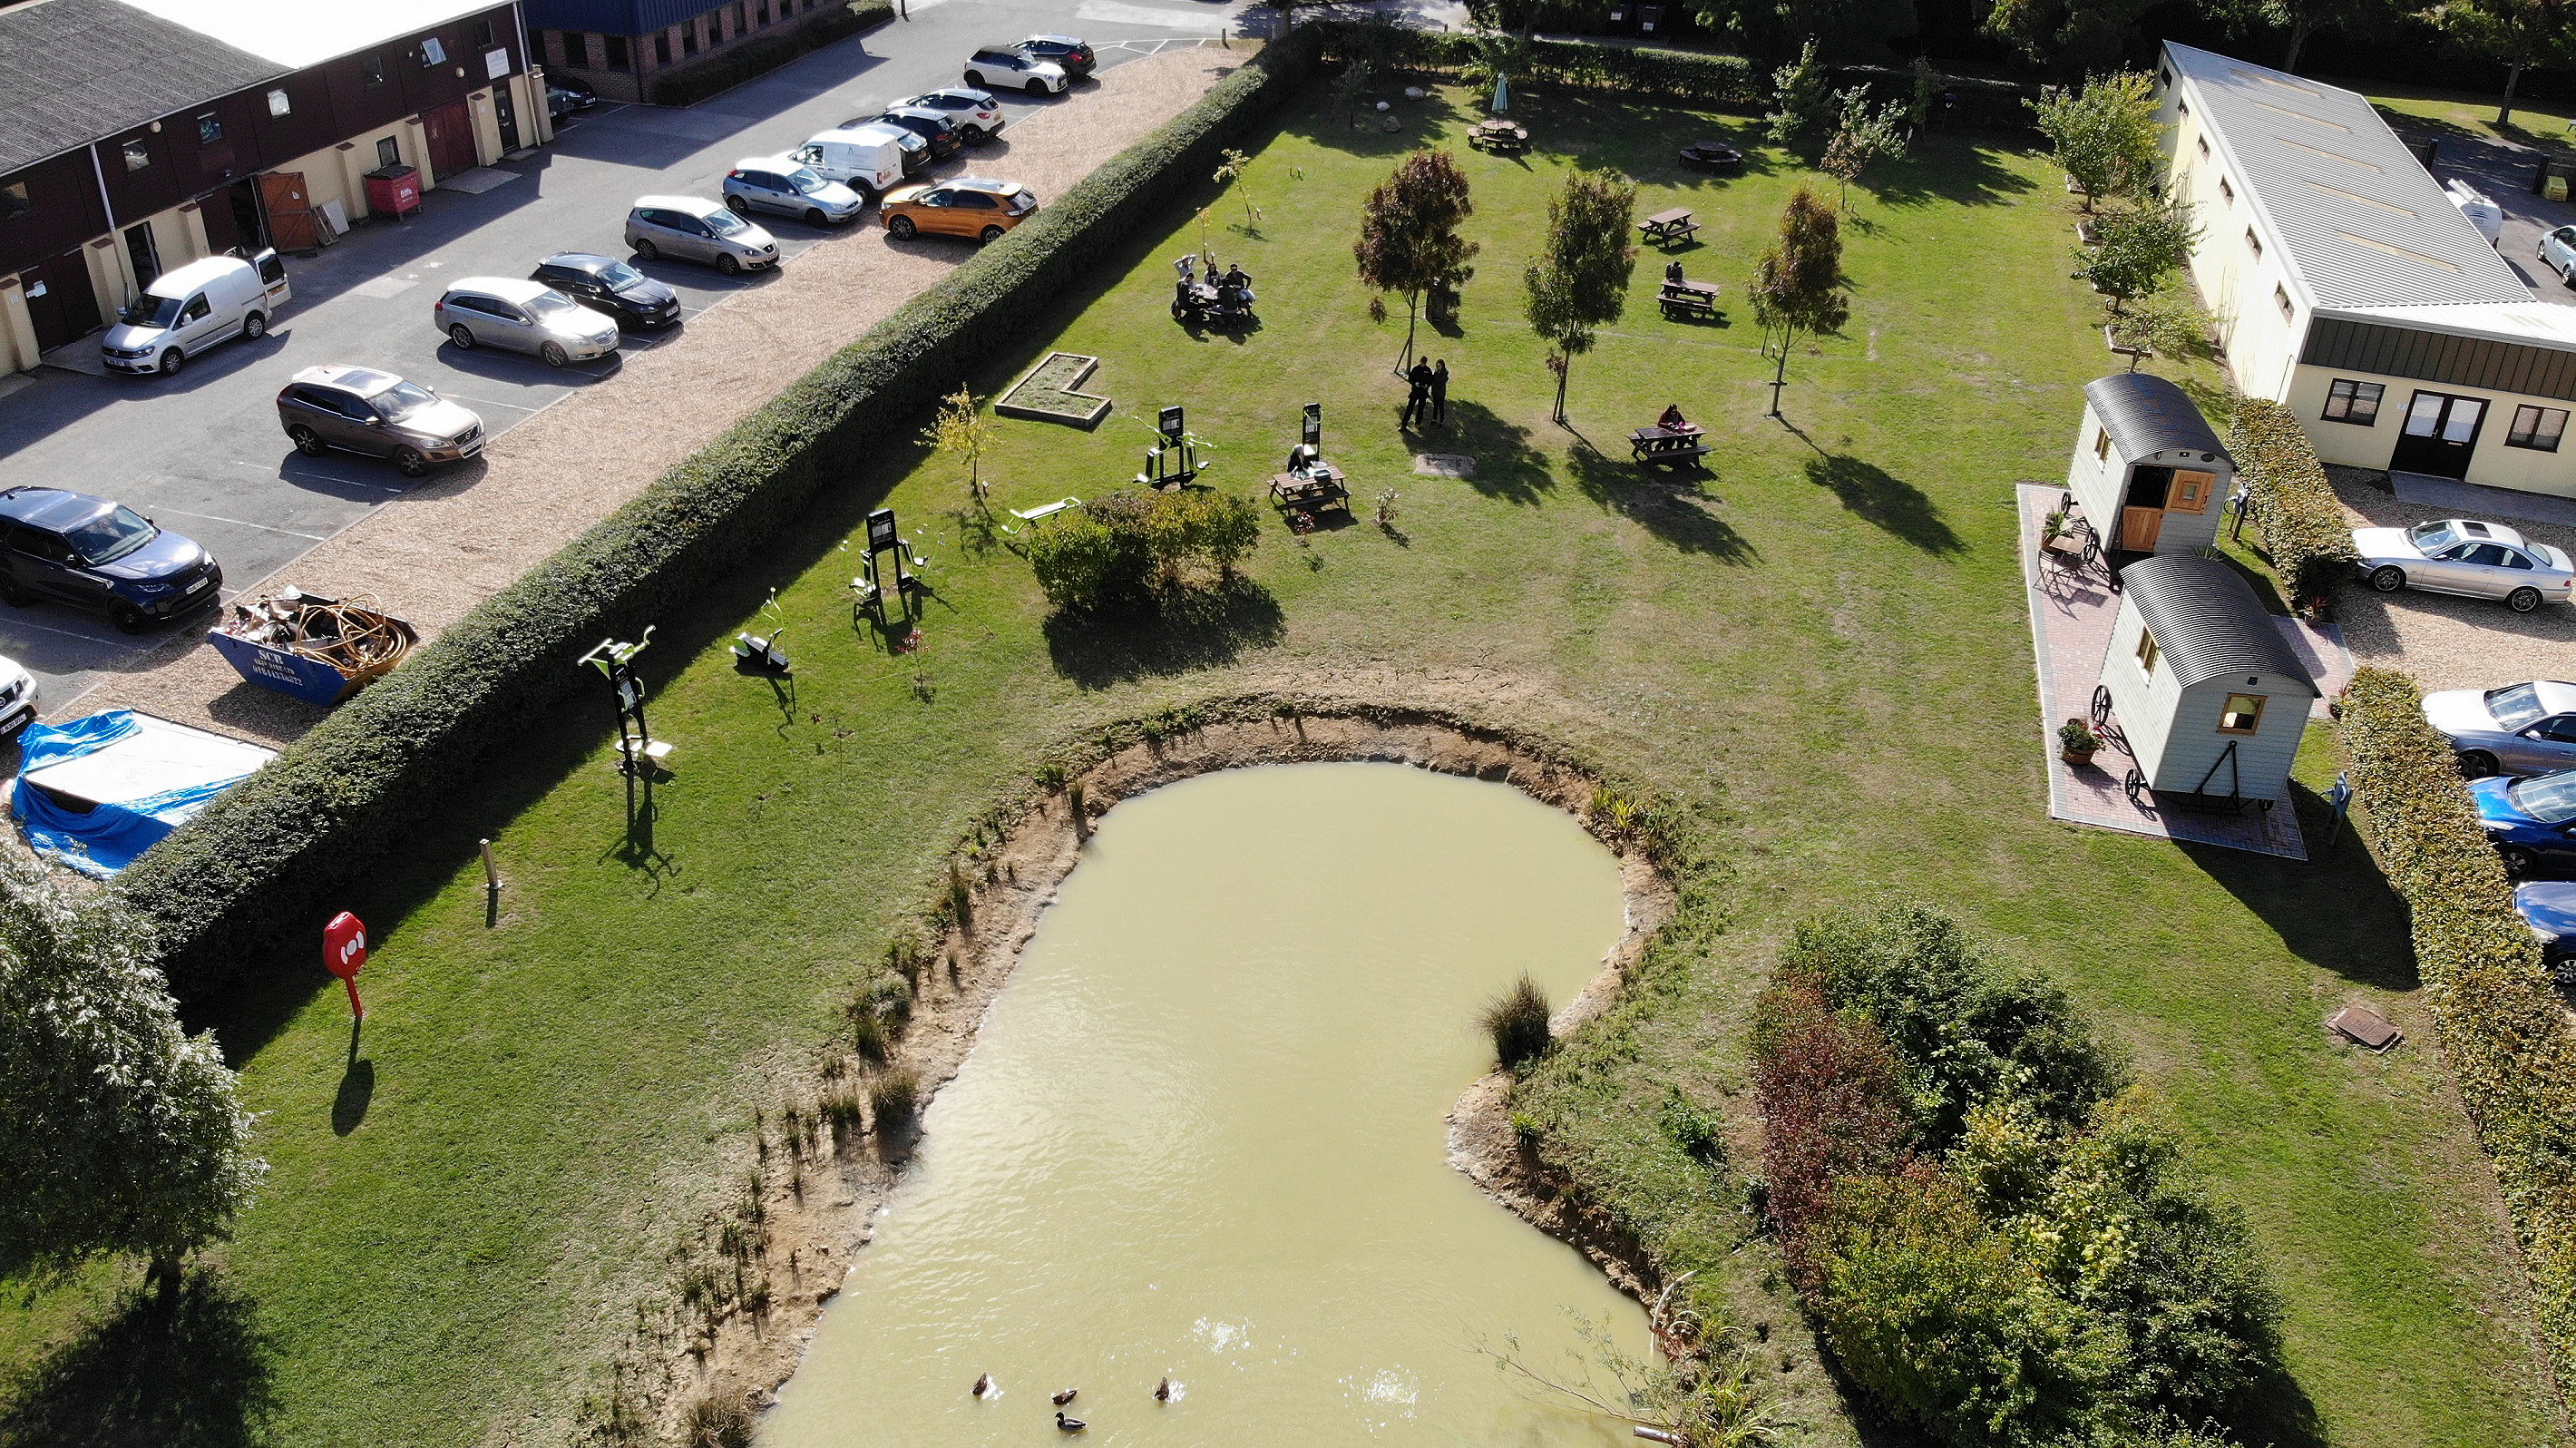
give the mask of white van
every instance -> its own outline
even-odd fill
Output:
[[[820,133],[793,154],[797,160],[832,181],[841,182],[873,198],[902,183],[906,171],[902,129],[885,124],[871,124]]]
[[[275,251],[265,250],[246,260],[230,256],[207,257],[161,275],[123,313],[123,323],[107,330],[101,342],[103,360],[110,369],[133,373],[177,373],[187,358],[233,336],[263,337],[278,309],[292,298],[285,270]]]
[[[2455,179],[2446,183],[2445,194],[2450,201],[2492,246],[2500,246],[2504,215],[2497,203],[2460,180]]]

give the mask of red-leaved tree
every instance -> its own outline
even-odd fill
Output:
[[[1823,1219],[1837,1179],[1886,1170],[1904,1158],[1911,1131],[1896,1058],[1873,1023],[1837,1013],[1814,983],[1791,976],[1765,992],[1757,1008],[1752,1079],[1764,1126],[1764,1174],[1771,1216],[1794,1282],[1808,1292],[1819,1286],[1809,1236]]]

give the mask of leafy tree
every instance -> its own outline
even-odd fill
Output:
[[[2031,64],[2065,76],[2082,76],[2117,65],[2140,39],[2139,21],[2161,0],[1993,0],[1982,21],[1982,30],[2017,49]]]
[[[1748,292],[1755,316],[1768,338],[1776,334],[1777,360],[1770,415],[1777,418],[1789,352],[1798,333],[1834,333],[1849,318],[1848,280],[1841,268],[1842,250],[1836,213],[1801,185],[1784,211],[1778,241],[1758,259]]]
[[[1560,194],[1548,203],[1549,222],[1538,260],[1525,271],[1526,315],[1535,332],[1555,348],[1548,361],[1558,380],[1553,418],[1564,421],[1570,359],[1591,349],[1596,328],[1622,316],[1636,252],[1628,242],[1637,194],[1635,185],[1616,175],[1594,176],[1571,172]]]
[[[1251,162],[1249,155],[1237,149],[1228,148],[1222,154],[1222,163],[1212,178],[1219,185],[1225,187],[1242,201],[1246,214],[1244,229],[1247,234],[1257,234],[1257,212],[1248,188],[1242,184]]]
[[[1828,58],[1873,62],[1885,62],[1890,41],[1915,34],[1920,29],[1914,0],[1695,0],[1693,18],[1704,29],[1727,36],[1740,49],[1760,55],[1781,55],[1810,37],[1818,40]]]
[[[2176,359],[2196,355],[2206,344],[2213,322],[2210,314],[2183,288],[2148,296],[2112,316],[2109,323],[2114,341],[2122,346],[2142,349],[2154,355]],[[2139,358],[2133,352],[2130,369],[2134,371]]]
[[[1918,131],[1929,127],[1936,113],[1941,96],[1948,90],[1949,78],[1931,63],[1928,57],[1916,56],[1912,63],[1913,90],[1906,117],[1909,127]]]
[[[1848,186],[1878,160],[1903,154],[1909,143],[1905,103],[1892,101],[1875,111],[1870,107],[1865,87],[1855,87],[1839,95],[1840,109],[1836,127],[1819,166],[1838,181],[1838,206],[1847,209]]]
[[[185,1036],[164,979],[151,962],[147,928],[111,896],[75,896],[31,862],[0,861],[0,1093],[0,1265],[0,1277],[30,1270],[65,1270],[105,1253],[140,1253],[165,1297],[176,1288],[186,1255],[227,1235],[231,1219],[250,1204],[267,1167],[249,1151],[251,1119],[236,1102],[236,1081],[209,1034]]]
[[[2143,72],[2121,72],[2092,79],[2080,91],[2048,86],[2032,104],[2037,127],[2052,145],[2056,162],[2083,193],[2086,212],[2093,211],[2098,198],[2145,195],[2162,175],[2165,166],[2153,79]]]
[[[1824,122],[1831,99],[1826,68],[1819,55],[1818,41],[1806,39],[1797,60],[1774,71],[1775,110],[1765,115],[1765,135],[1774,144],[1789,145],[1807,131]]]
[[[962,385],[957,392],[942,399],[932,424],[921,436],[939,455],[963,458],[970,469],[969,499],[978,511],[989,509],[989,487],[980,477],[980,456],[992,445],[995,429],[992,419],[981,411],[972,390]]]
[[[2228,23],[2231,32],[2243,36],[2259,30],[2286,32],[2287,47],[2280,69],[2295,73],[2307,42],[2321,30],[2337,30],[2356,35],[2368,35],[2391,27],[2398,17],[2386,0],[2213,0],[2211,12]]]
[[[2081,264],[2074,274],[2108,296],[2113,314],[2120,313],[2131,299],[2159,292],[2188,262],[2202,232],[2186,202],[2172,201],[2160,204],[2131,207],[2105,214],[2099,226],[2099,242],[2088,251],[2080,247],[2075,254]]]
[[[1467,263],[1478,251],[1478,244],[1458,236],[1458,227],[1474,212],[1467,176],[1447,151],[1426,148],[1407,155],[1364,202],[1360,234],[1352,249],[1361,279],[1375,289],[1404,294],[1409,310],[1407,339],[1397,370],[1411,357],[1422,296],[1428,289],[1456,290],[1473,274]]]
[[[2500,126],[2509,123],[2520,78],[2533,66],[2576,59],[2576,0],[2442,0],[2420,14],[2460,49],[2506,66],[2507,80],[2495,123]]]

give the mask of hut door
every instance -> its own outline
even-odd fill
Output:
[[[2175,478],[2174,469],[2156,466],[2139,466],[2132,470],[2129,486],[2124,497],[2117,548],[2131,552],[2150,553],[2154,550]]]
[[[2215,477],[2211,473],[2195,471],[2178,471],[2174,474],[2172,489],[2166,506],[2168,511],[2196,515],[2206,514],[2214,491]]]

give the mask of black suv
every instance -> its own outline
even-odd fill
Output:
[[[1054,63],[1062,68],[1070,79],[1078,80],[1093,74],[1097,64],[1096,53],[1087,43],[1077,38],[1059,35],[1036,35],[1019,42],[1015,48],[1038,59]]]
[[[872,119],[876,122],[891,125],[911,132],[925,142],[931,162],[947,159],[963,148],[965,140],[962,128],[946,113],[906,106],[890,110]]]
[[[122,631],[137,633],[219,600],[222,570],[201,546],[109,500],[54,488],[23,486],[0,491],[0,602],[24,608],[45,597],[105,613]]]
[[[626,330],[649,330],[678,323],[682,311],[675,290],[647,276],[625,262],[601,255],[582,253],[558,253],[540,261],[529,277],[613,318]]]

